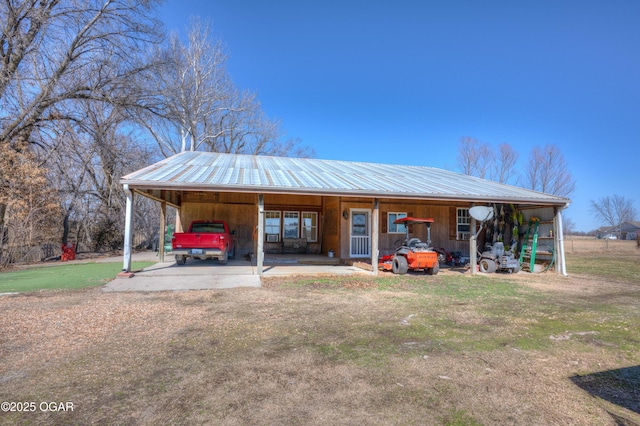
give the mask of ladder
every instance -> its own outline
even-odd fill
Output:
[[[521,251],[519,260],[522,270],[527,270],[530,272],[534,272],[534,268],[538,238],[538,232],[540,221],[539,219],[535,217],[529,220],[527,229]],[[523,262],[528,261],[527,264]]]

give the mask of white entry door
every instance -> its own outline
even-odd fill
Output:
[[[370,257],[371,253],[371,242],[370,219],[371,214],[370,210],[358,209],[352,209],[350,216],[350,257],[354,258],[363,257]]]

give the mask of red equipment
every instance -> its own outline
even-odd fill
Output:
[[[378,267],[383,270],[390,270],[394,273],[399,274],[405,274],[409,270],[421,270],[430,275],[438,274],[439,268],[438,254],[430,245],[431,241],[430,232],[431,223],[435,221],[431,218],[420,218],[406,217],[395,220],[393,224],[404,224],[406,229],[406,238],[401,247],[398,248],[394,254],[385,256],[380,259]],[[416,225],[424,223],[427,227],[428,239],[426,243],[422,242],[417,238],[409,238],[409,225]]]
[[[75,244],[64,244],[61,246],[62,252],[61,257],[61,261],[68,261],[75,260],[76,258]]]

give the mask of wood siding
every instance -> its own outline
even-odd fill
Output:
[[[193,220],[221,219],[226,221],[235,233],[237,256],[243,256],[249,253],[254,253],[256,248],[257,206],[257,194],[230,193],[186,192],[183,196],[182,206],[180,210],[180,220],[185,230]],[[265,210],[304,210],[317,211],[319,215],[319,242],[309,244],[309,253],[320,253],[322,245],[323,209],[323,197],[314,196],[267,194],[265,198]],[[337,235],[333,238],[337,240]]]
[[[336,255],[344,259],[349,258],[350,220],[343,217],[343,211],[349,213],[352,208],[373,210],[373,199],[292,195],[264,194],[265,210],[306,210],[318,212],[318,225],[319,241],[309,245],[309,252],[327,255],[329,250],[333,250]],[[219,219],[227,221],[236,234],[237,248],[237,255],[241,256],[255,252],[256,243],[257,209],[257,195],[238,193],[216,193],[204,192],[183,192],[179,219],[185,229],[192,220]],[[469,204],[447,204],[400,200],[380,199],[379,210],[380,231],[379,236],[379,252],[381,256],[393,253],[396,242],[404,240],[405,234],[388,233],[387,213],[392,212],[405,212],[414,217],[430,217],[434,219],[431,229],[431,242],[433,246],[469,254],[469,241],[455,241],[456,208],[470,208]],[[413,226],[410,230],[410,237],[416,237],[426,242],[427,238],[427,226]]]

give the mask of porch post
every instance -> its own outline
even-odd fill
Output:
[[[175,231],[173,232],[184,232],[182,225],[180,215],[181,217],[181,205],[180,208],[178,208],[176,215],[175,227]]]
[[[477,241],[476,222],[476,218],[470,217],[470,237],[469,241],[470,255],[470,271],[472,275],[477,274]],[[472,207],[476,205],[472,204]]]
[[[160,215],[159,243],[159,251],[158,249],[159,262],[164,263],[165,259],[165,253],[164,246],[165,242],[166,224],[166,202],[161,202]]]
[[[132,230],[133,208],[133,192],[129,188],[127,184],[124,185],[124,190],[126,198],[125,217],[124,251],[123,268],[123,272],[130,272],[132,264]]]
[[[372,274],[374,276],[378,274],[379,236],[379,201],[376,197],[373,204],[372,223],[372,243],[371,252]]]
[[[562,212],[563,208],[558,208],[556,212],[556,217],[554,222],[556,230],[554,230],[556,237],[556,251],[557,255],[556,264],[556,272],[564,276],[567,276],[566,267],[564,245],[563,229]]]
[[[257,245],[256,254],[258,274],[261,278],[263,274],[264,254],[264,198],[263,194],[258,194],[258,220]]]

